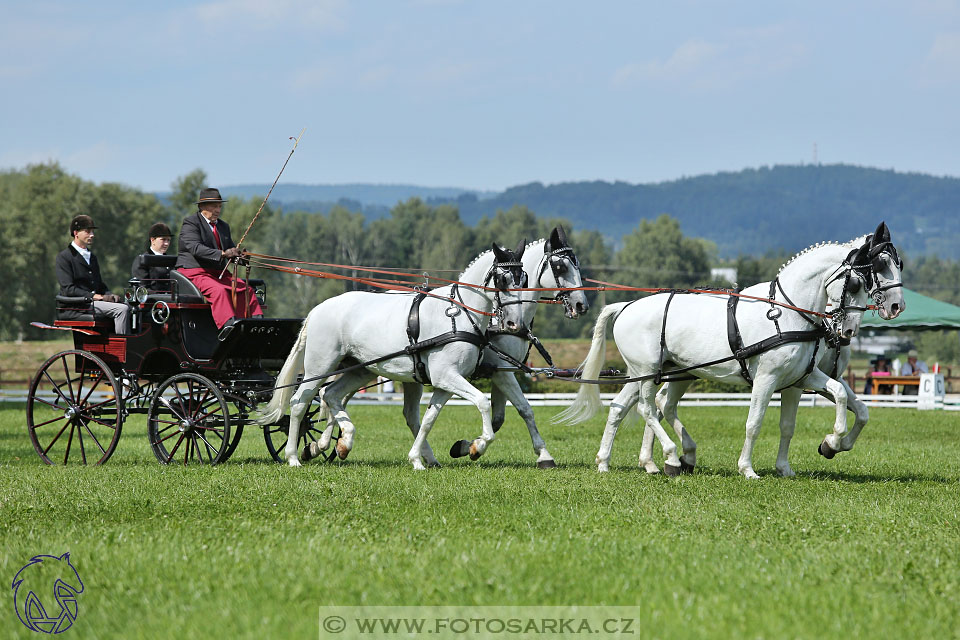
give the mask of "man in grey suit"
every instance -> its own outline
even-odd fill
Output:
[[[236,317],[262,317],[262,310],[256,297],[243,280],[237,278],[234,286],[234,276],[224,271],[228,260],[242,255],[232,239],[229,226],[220,218],[223,200],[217,188],[203,188],[197,201],[198,211],[183,220],[178,241],[178,257],[176,267],[181,273],[192,281],[211,304],[214,321],[218,328],[224,327]],[[235,285],[237,309],[234,308],[232,291]]]

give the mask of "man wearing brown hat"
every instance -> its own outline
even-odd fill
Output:
[[[86,298],[90,299],[94,317],[111,317],[114,321],[116,334],[129,334],[130,307],[122,302],[120,297],[111,293],[102,280],[97,258],[90,250],[94,239],[96,227],[91,217],[86,215],[78,215],[71,221],[70,232],[74,241],[56,256],[56,270],[61,296]],[[73,310],[74,315],[84,315],[85,310]],[[70,317],[71,311],[64,312],[64,317]]]
[[[170,229],[164,222],[159,222],[152,225],[148,233],[148,243],[147,252],[136,257],[131,268],[132,277],[136,278],[151,291],[158,292],[168,292],[172,290],[172,283],[170,282],[169,267],[148,267],[144,265],[144,256],[151,255],[165,255],[171,243],[172,234]]]
[[[187,217],[183,220],[178,241],[178,257],[176,267],[181,273],[192,281],[212,305],[213,318],[218,328],[222,328],[236,317],[262,317],[262,311],[256,297],[243,280],[235,278],[237,309],[234,308],[233,299],[234,276],[223,271],[229,259],[239,257],[241,253],[232,240],[229,226],[220,218],[223,200],[216,188],[203,188],[197,201],[198,212]]]

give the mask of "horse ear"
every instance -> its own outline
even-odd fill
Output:
[[[566,234],[564,229],[562,225],[557,225],[556,229],[558,241],[561,247],[565,247],[569,246]]]
[[[873,234],[872,243],[874,245],[890,242],[891,238],[889,230],[884,221],[881,221]]]
[[[528,239],[524,238],[520,243],[515,251],[515,253],[518,259],[523,255],[525,248],[527,244],[527,240]]]
[[[504,260],[505,258],[506,248],[502,247],[495,242],[493,242],[491,246],[496,258],[499,260]]]

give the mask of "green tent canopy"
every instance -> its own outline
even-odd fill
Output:
[[[937,330],[960,329],[960,307],[925,296],[903,287],[903,294],[906,305],[906,310],[893,320],[884,320],[874,311],[866,311],[860,327],[874,329],[915,330]]]

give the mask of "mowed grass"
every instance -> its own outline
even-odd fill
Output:
[[[130,417],[115,456],[100,468],[42,466],[27,438],[22,404],[0,408],[0,574],[9,582],[32,555],[69,552],[85,585],[72,637],[174,638],[316,638],[320,605],[633,605],[642,638],[748,638],[956,637],[960,616],[960,414],[876,408],[856,448],[827,462],[815,450],[833,419],[832,409],[801,409],[791,460],[798,477],[784,480],[774,476],[779,410],[770,409],[753,460],[762,479],[750,482],[736,475],[736,461],[742,442],[746,408],[689,408],[681,413],[700,445],[698,473],[676,479],[648,476],[635,466],[642,432],[635,426],[621,429],[608,474],[597,474],[593,462],[602,430],[603,416],[575,428],[550,425],[555,409],[536,410],[544,437],[561,468],[537,471],[526,429],[514,412],[481,462],[450,461],[445,453],[453,441],[479,433],[479,417],[473,408],[447,407],[430,437],[444,468],[415,473],[405,459],[411,440],[398,407],[352,407],[359,435],[347,462],[288,468],[269,461],[259,430],[250,429],[232,460],[215,468],[160,467],[147,446],[143,417]],[[15,617],[12,592],[8,589],[0,625],[14,637],[34,637]]]

